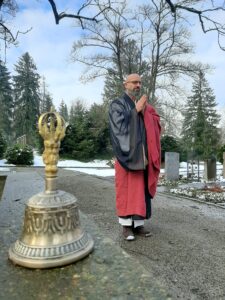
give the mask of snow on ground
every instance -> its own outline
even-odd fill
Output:
[[[82,167],[95,167],[97,168],[106,167],[110,168],[109,167],[107,164],[107,160],[96,160],[89,162],[82,162],[74,160],[68,160],[60,159],[58,163],[58,166],[61,167]],[[42,156],[35,154],[34,158],[34,162],[33,166],[45,166],[43,162]]]
[[[60,167],[73,171],[77,171],[85,173],[92,175],[95,175],[104,177],[109,176],[113,176],[115,175],[115,171],[107,165],[108,160],[96,160],[88,162],[82,162],[74,160],[64,160],[60,159],[58,163],[58,167]],[[43,162],[42,156],[35,154],[34,157],[34,162],[33,166],[45,166]],[[14,165],[7,164],[5,159],[1,160],[0,161],[0,172],[3,171],[9,171],[10,169],[5,167],[12,166]]]
[[[64,168],[73,171],[77,171],[85,173],[92,175],[103,176],[101,177],[114,176],[115,174],[115,170],[107,165],[108,160],[95,160],[88,162],[82,162],[75,160],[66,160],[60,159],[58,163],[58,167]],[[198,174],[198,165],[196,164],[191,165],[189,162],[188,166],[186,162],[181,162],[180,165],[179,174],[184,176],[183,178],[187,177],[187,173],[193,173]],[[36,153],[34,155],[34,162],[33,166],[45,166],[43,162],[42,157]],[[0,171],[10,171],[9,167],[14,165],[7,164],[5,159],[0,160]],[[219,177],[222,175],[223,165],[217,162],[217,176]],[[199,172],[201,178],[204,170],[204,164],[202,161],[199,166]],[[160,174],[164,174],[165,170],[161,168]],[[187,167],[189,171],[187,172]]]
[[[0,167],[0,172],[6,172],[10,171],[10,168],[5,168],[7,167],[2,168],[4,167]]]

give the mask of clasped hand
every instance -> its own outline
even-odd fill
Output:
[[[143,95],[136,104],[136,109],[138,113],[140,112],[144,113],[145,108],[147,103],[147,95]]]

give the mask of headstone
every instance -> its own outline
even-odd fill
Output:
[[[179,180],[179,153],[173,152],[165,152],[165,179],[168,180],[173,180],[171,181]]]
[[[225,180],[225,152],[223,152],[223,177]]]
[[[214,158],[209,159],[205,160],[204,165],[204,179],[207,181],[212,181],[216,180],[216,159]]]

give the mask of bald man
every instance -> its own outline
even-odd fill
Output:
[[[116,207],[119,222],[122,226],[124,239],[130,241],[134,240],[136,235],[140,235],[146,237],[151,235],[150,231],[144,227],[144,220],[151,218],[151,200],[155,195],[158,177],[160,169],[160,119],[154,108],[147,103],[147,96],[143,94],[140,98],[141,86],[141,77],[137,74],[129,74],[124,82],[125,92],[123,96],[112,101],[109,110],[109,118],[110,134],[113,150],[116,157],[115,168]]]

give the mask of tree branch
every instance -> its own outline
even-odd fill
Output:
[[[111,5],[111,1],[108,1],[108,6],[104,6],[97,14],[92,17],[88,17],[83,15],[80,15],[80,13],[83,9],[89,7],[87,6],[93,5],[92,2],[92,0],[90,0],[83,4],[76,14],[68,14],[64,12],[58,13],[57,7],[54,0],[48,0],[52,8],[52,10],[54,15],[56,24],[59,24],[60,20],[64,18],[69,18],[78,19],[80,22],[82,28],[84,29],[83,22],[81,21],[85,20],[92,21],[97,23],[99,22],[98,17],[106,10],[112,9]]]
[[[225,1],[222,5],[215,7],[213,2],[211,2],[211,4],[212,8],[209,8],[200,10],[193,7],[186,6],[184,5],[176,4],[171,0],[165,0],[167,4],[168,4],[173,15],[174,15],[175,18],[178,10],[184,10],[194,14],[198,16],[199,21],[203,32],[206,33],[212,31],[216,31],[218,34],[218,44],[220,48],[221,49],[225,51],[225,46],[222,46],[221,41],[221,37],[225,36],[225,24],[220,23],[218,22],[210,16],[207,15],[207,14],[219,11],[221,11],[225,12]],[[208,24],[208,29],[206,26],[206,21]]]
[[[1,9],[1,8],[3,4],[3,0],[0,0],[0,11]]]
[[[0,23],[0,27],[2,27],[6,35],[7,33],[11,38],[11,39],[14,43],[16,39],[15,38],[10,30],[2,23]]]
[[[32,28],[30,28],[24,32],[18,31],[17,32],[14,36],[13,34],[9,28],[4,25],[4,24],[0,22],[0,27],[2,27],[6,35],[8,34],[9,36],[9,41],[12,41],[10,42],[15,43],[17,39],[19,34],[25,34],[32,30]],[[3,39],[7,41],[8,40],[4,37]]]

